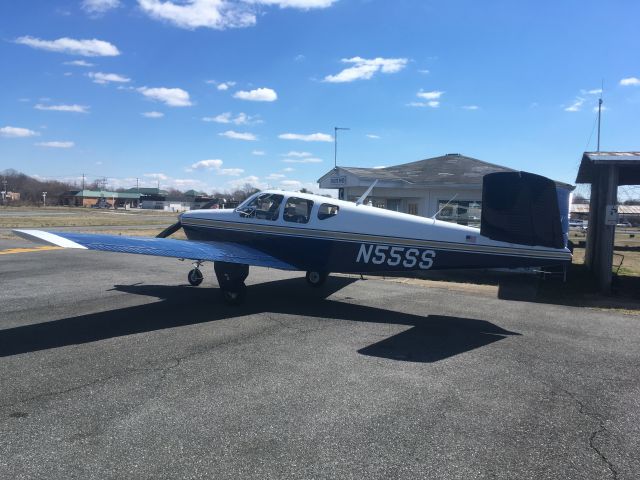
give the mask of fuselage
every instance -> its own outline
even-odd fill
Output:
[[[559,265],[571,260],[570,250],[504,243],[481,236],[479,229],[354,203],[317,195],[270,190],[261,192],[251,197],[236,209],[196,210],[181,214],[181,223],[189,240],[231,242],[245,244],[278,258],[302,270],[355,273],[416,271],[435,269],[468,268],[510,268]]]

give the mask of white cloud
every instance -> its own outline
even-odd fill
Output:
[[[277,100],[277,93],[273,89],[267,88],[259,88],[249,91],[239,91],[234,93],[233,97],[239,99],[251,101],[255,101],[272,102]]]
[[[252,116],[247,115],[241,112],[234,117],[231,112],[226,112],[213,117],[203,117],[202,120],[206,122],[214,122],[224,124],[246,125],[258,123],[261,123],[261,121]]]
[[[221,175],[234,176],[238,176],[244,173],[244,169],[240,168],[223,168],[217,172]]]
[[[151,118],[155,119],[164,117],[164,113],[156,111],[150,111],[148,112],[143,112],[141,115],[147,118]]]
[[[266,177],[265,176],[265,180],[280,180],[287,177],[283,174],[272,173]]]
[[[334,138],[327,134],[321,133],[305,134],[301,134],[286,133],[278,135],[280,139],[289,140],[297,140],[309,142],[332,142]]]
[[[372,139],[380,139],[381,137],[377,135],[373,134],[366,134],[366,137]]]
[[[95,72],[91,72],[86,75],[93,79],[94,83],[102,84],[106,84],[110,82],[119,83],[127,83],[131,81],[131,79],[118,74],[110,73]]]
[[[218,170],[222,167],[223,161],[219,159],[209,159],[207,160],[203,160],[192,164],[190,168],[194,170],[202,169],[213,170]]]
[[[301,164],[307,164],[322,163],[323,161],[322,159],[314,157],[309,157],[311,158],[301,159],[285,159],[282,161],[286,163]]]
[[[99,15],[104,13],[112,9],[116,8],[120,6],[120,0],[83,0],[81,6],[87,13],[95,15]]]
[[[428,74],[431,72],[427,69],[419,69],[418,72],[422,74]]]
[[[282,170],[285,172],[291,172],[295,171],[295,169],[291,167],[287,167]]]
[[[76,66],[85,67],[91,67],[95,66],[94,64],[83,60],[76,60],[72,61],[64,62],[64,65]]]
[[[602,93],[604,91],[601,89],[592,89],[590,90],[581,90],[581,93],[585,94],[594,95],[598,95]]]
[[[166,174],[162,173],[147,173],[142,175],[145,177],[150,178],[157,180],[165,181],[169,179],[169,178]]]
[[[250,184],[252,186],[260,189],[264,189],[268,188],[268,185],[260,180],[258,176],[252,175],[242,178],[232,180],[226,183],[232,189],[238,189],[243,188],[246,184]]]
[[[52,148],[60,148],[65,149],[74,147],[75,143],[71,141],[51,141],[47,142],[40,142],[35,144],[38,146]]]
[[[220,83],[217,85],[217,89],[221,91],[225,91],[232,87],[236,85],[236,82],[232,81],[227,81],[229,82],[224,82]]]
[[[461,107],[464,109],[467,110],[479,110],[480,107],[476,105],[466,105]]]
[[[378,169],[382,169],[387,168],[387,167],[383,165],[378,165],[380,166],[375,166],[371,168]]]
[[[253,150],[251,153],[256,156],[263,156],[267,153],[261,150]]]
[[[577,97],[575,101],[569,106],[563,109],[566,111],[573,112],[581,111],[580,110],[585,101],[585,99],[580,97]]]
[[[282,185],[282,186],[292,188],[296,188],[301,186],[301,182],[297,180],[284,180],[279,183]]]
[[[169,22],[179,27],[187,29],[194,29],[202,27],[217,29],[236,28],[252,26],[256,23],[256,16],[244,2],[231,2],[224,0],[185,0],[180,2],[156,0],[138,0],[139,7],[151,17],[160,20]]]
[[[39,135],[39,133],[29,129],[18,127],[6,126],[0,128],[0,136],[10,138],[18,138],[35,136]]]
[[[418,97],[427,100],[438,100],[445,93],[442,91],[430,91],[426,92],[421,90],[415,95]]]
[[[137,90],[145,96],[154,100],[160,101],[171,107],[184,107],[192,105],[188,91],[178,88],[163,88],[165,87],[152,88],[142,87]]]
[[[153,18],[171,23],[181,28],[194,29],[202,27],[222,30],[228,28],[237,28],[253,26],[256,22],[255,6],[277,6],[281,8],[294,8],[305,10],[329,7],[338,0],[245,0],[239,1],[219,0],[138,0],[139,7]]]
[[[430,100],[432,101],[424,102],[411,102],[407,104],[408,106],[415,107],[426,107],[435,108],[439,107],[440,103],[439,101],[435,100]]]
[[[62,104],[58,105],[51,105],[37,104],[33,107],[38,110],[49,111],[71,112],[76,113],[89,113],[89,106],[73,104],[71,105],[66,105]]]
[[[277,6],[281,8],[294,8],[306,10],[317,8],[327,8],[339,0],[244,0],[248,3]]]
[[[219,133],[219,135],[232,139],[248,141],[256,141],[257,137],[254,134],[246,132],[236,132],[232,130],[229,130],[222,133]]]
[[[372,59],[366,59],[359,57],[341,59],[343,63],[353,64],[353,66],[345,69],[335,75],[329,75],[324,78],[324,82],[337,83],[350,82],[363,79],[370,79],[376,72],[389,73],[396,73],[406,67],[408,59],[404,58],[383,58],[379,57]]]
[[[56,52],[90,57],[99,56],[118,56],[120,53],[116,46],[108,42],[95,39],[85,39],[81,40],[65,37],[50,41],[44,40],[29,36],[22,36],[15,40],[16,43],[26,45],[33,48]]]
[[[208,170],[213,171],[220,175],[229,176],[238,176],[244,173],[244,169],[240,168],[222,168],[223,161],[219,159],[209,159],[207,160],[203,160],[195,163],[190,166],[186,171],[203,170]]]
[[[290,151],[286,154],[281,155],[287,157],[292,157],[301,158],[310,157],[313,155],[309,152],[301,151]]]
[[[629,78],[624,78],[620,80],[619,84],[622,86],[640,86],[640,78],[634,77],[627,77]]]

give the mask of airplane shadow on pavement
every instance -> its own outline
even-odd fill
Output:
[[[483,320],[446,316],[429,315],[421,316],[327,298],[356,280],[343,277],[330,277],[324,287],[316,289],[309,287],[303,279],[296,278],[269,282],[249,286],[247,302],[243,305],[234,307],[223,304],[217,288],[136,284],[113,286],[117,291],[159,298],[158,302],[0,330],[0,357],[98,341],[111,338],[267,312],[326,319],[411,326],[407,330],[359,350],[360,354],[377,357],[414,362],[434,362],[493,343],[512,335],[520,335]]]

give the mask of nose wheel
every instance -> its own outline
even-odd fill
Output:
[[[188,281],[190,285],[194,286],[198,286],[202,283],[203,279],[203,275],[199,268],[193,268],[188,274]]]
[[[328,273],[315,271],[308,271],[306,274],[306,280],[308,284],[314,287],[318,287],[322,286],[325,282],[327,277],[328,277]]]

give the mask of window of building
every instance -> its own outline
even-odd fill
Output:
[[[411,214],[412,215],[418,215],[418,204],[416,203],[408,203],[407,208],[407,213]]]
[[[256,196],[252,199],[238,208],[238,212],[245,218],[252,218],[270,220],[277,220],[279,213],[279,208],[283,199],[283,195],[277,194],[264,193]]]
[[[481,202],[477,201],[461,201],[455,200],[451,201],[443,200],[439,200],[438,205],[438,210],[441,210],[436,217],[439,220],[448,221],[454,223],[476,227],[480,227],[481,211]]]
[[[321,204],[318,210],[318,217],[320,220],[324,220],[328,218],[332,217],[338,214],[339,207],[335,205],[324,203],[326,204]]]
[[[313,205],[313,201],[291,196],[287,201],[285,207],[283,217],[285,221],[297,223],[308,223]]]

